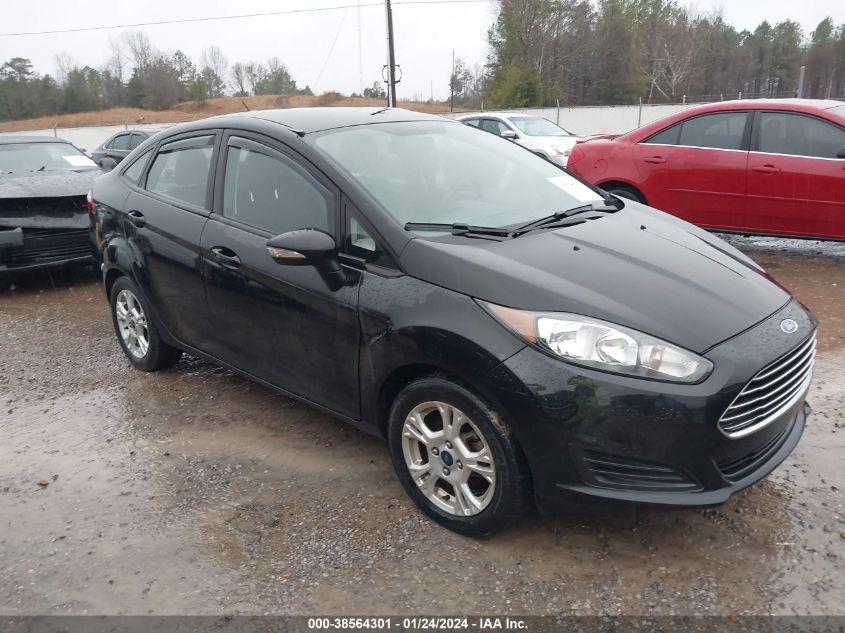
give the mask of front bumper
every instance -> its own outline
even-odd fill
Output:
[[[88,229],[80,228],[34,229],[24,228],[0,229],[0,272],[18,272],[83,263],[92,262],[94,251]]]
[[[760,430],[734,439],[718,429],[718,420],[752,376],[811,337],[817,324],[813,316],[794,300],[761,323],[704,353],[714,364],[714,372],[699,385],[683,385],[638,379],[572,366],[532,348],[525,348],[489,373],[483,388],[507,414],[531,468],[539,509],[546,512],[570,501],[573,493],[603,498],[673,506],[701,507],[724,503],[731,495],[765,477],[787,457],[801,438],[809,408],[805,403],[806,391]],[[786,335],[780,329],[780,321],[789,318],[800,324],[797,333]]]

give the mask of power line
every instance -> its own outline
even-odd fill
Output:
[[[174,24],[216,21],[285,15],[300,14],[348,9],[348,5],[289,10],[220,16],[212,16],[144,22],[116,25],[84,27],[39,31],[0,33],[0,37],[12,37],[61,34],[154,26]],[[397,0],[393,5],[431,5],[454,4],[479,4],[488,2],[488,0]],[[370,2],[360,4],[360,7],[382,7],[384,2]]]

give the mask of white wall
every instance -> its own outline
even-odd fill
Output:
[[[552,108],[540,108],[509,110],[527,113],[546,118],[575,133],[582,135],[624,133],[661,118],[684,110],[694,104],[654,105],[645,105],[570,107]],[[455,117],[460,115],[446,113],[445,116]]]
[[[686,105],[651,105],[576,107],[542,108],[514,110],[544,117],[575,133],[584,135],[608,133],[624,133],[668,115],[676,113],[693,105]],[[57,136],[66,140],[81,148],[91,151],[116,132],[126,129],[124,125],[74,128],[45,129],[13,133]],[[135,129],[147,127],[167,127],[167,123],[150,125],[130,125],[129,128]],[[444,113],[444,116],[454,117],[464,113]]]
[[[65,128],[47,129],[10,133],[8,134],[56,136],[70,142],[79,148],[90,152],[115,133],[127,129],[126,125],[114,125],[112,126],[102,126],[71,128]],[[128,129],[159,128],[167,127],[172,124],[151,124],[146,125],[129,125]]]

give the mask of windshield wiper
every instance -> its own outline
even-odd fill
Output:
[[[509,229],[495,227],[477,226],[471,225],[464,223],[431,223],[409,222],[404,225],[405,230],[414,231],[428,231],[449,232],[470,237],[475,236],[511,237],[513,231]]]
[[[590,213],[600,214],[609,213],[614,213],[622,207],[613,200],[613,202],[606,198],[607,204],[603,204],[594,202],[555,212],[552,214],[527,223],[517,227],[511,231],[516,237],[528,231],[544,227],[551,227],[559,222],[573,217],[579,215]]]

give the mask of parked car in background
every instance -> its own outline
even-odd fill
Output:
[[[533,115],[507,112],[484,112],[484,113],[459,117],[458,120],[465,124],[511,140],[558,165],[566,167],[569,154],[572,148],[581,137],[568,131],[547,119]]]
[[[616,195],[640,201],[706,228],[724,231],[845,240],[845,102],[789,99],[734,101],[697,106],[620,136],[604,136],[578,143],[570,155],[568,170]]]
[[[165,128],[145,128],[141,129],[123,131],[113,135],[90,153],[91,159],[105,171],[109,171],[122,161],[128,154],[145,140]]]
[[[507,528],[536,501],[544,511],[569,502],[571,493],[673,506],[715,505],[765,476],[791,452],[803,434],[815,347],[815,318],[745,255],[703,230],[640,204],[608,196],[525,150],[441,117],[385,108],[311,108],[240,113],[176,126],[136,149],[123,164],[94,183],[92,218],[102,239],[103,277],[118,342],[133,366],[147,372],[173,365],[184,351],[234,370],[387,439],[396,473],[411,498],[433,519],[458,532],[476,535]]]
[[[95,163],[79,149],[62,139],[45,136],[0,135],[0,273],[87,262],[91,261],[93,249],[88,230],[87,196],[96,177],[102,173]]]

